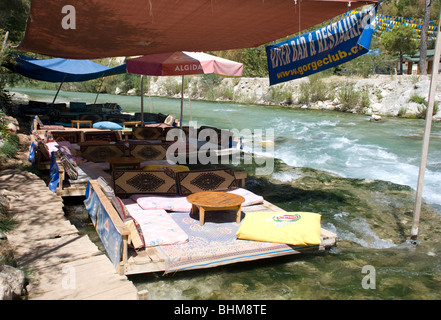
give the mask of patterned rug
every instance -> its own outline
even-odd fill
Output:
[[[187,213],[171,213],[172,217],[181,228],[186,232],[189,237],[189,241],[185,244],[161,246],[157,247],[163,254],[166,258],[166,273],[175,271],[204,268],[247,260],[251,260],[280,255],[285,255],[291,253],[295,250],[304,250],[313,248],[318,246],[304,247],[294,247],[283,244],[243,240],[237,239],[236,232],[241,224],[235,222],[235,213],[231,211],[228,213],[207,213],[204,226],[199,226],[199,220],[192,217]]]

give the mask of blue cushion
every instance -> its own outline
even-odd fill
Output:
[[[124,128],[120,125],[120,124],[112,122],[107,121],[103,121],[101,122],[97,122],[93,124],[93,128],[104,129],[109,129],[120,130]]]

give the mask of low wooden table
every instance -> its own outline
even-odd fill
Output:
[[[124,121],[123,123],[123,127],[125,130],[126,126],[133,126],[138,127],[139,124],[140,126],[141,122],[142,121]]]
[[[107,161],[110,165],[111,172],[112,170],[113,172],[116,167],[131,167],[135,169],[140,169],[140,165],[143,160],[139,158],[133,157],[127,157],[121,156],[123,157],[115,157],[107,159]]]
[[[81,124],[83,124],[88,125],[91,129],[92,127],[92,120],[71,120],[71,127],[75,127],[74,126],[75,123],[77,127],[77,129],[79,129]]]
[[[241,216],[241,205],[245,200],[242,196],[230,193],[224,192],[200,192],[188,196],[187,199],[192,205],[192,215],[199,211],[199,215],[200,225],[204,225],[205,211],[236,210],[236,222],[239,223]]]

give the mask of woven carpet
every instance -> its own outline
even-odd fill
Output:
[[[240,225],[234,222],[236,217],[233,211],[228,213],[207,213],[204,226],[199,226],[199,220],[190,217],[188,213],[172,213],[171,216],[182,229],[186,232],[189,237],[189,241],[187,243],[175,245],[159,246],[158,248],[166,258],[166,273],[183,270],[213,267],[219,265],[247,260],[253,260],[268,257],[288,254],[295,250],[310,249],[314,247],[294,247],[283,244],[243,240],[237,239],[236,232]]]

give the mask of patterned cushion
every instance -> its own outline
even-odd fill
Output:
[[[165,160],[166,156],[167,150],[169,146],[168,144],[130,144],[129,148],[130,150],[130,154],[135,157],[138,158],[145,160]]]
[[[264,202],[264,198],[261,196],[257,195],[250,191],[246,189],[240,188],[227,192],[239,195],[245,198],[245,202],[242,203],[242,207],[251,206],[251,205],[260,204]]]
[[[144,210],[159,210],[161,209],[169,211],[178,212],[190,212],[192,207],[191,203],[188,202],[186,196],[158,196],[138,194],[136,195],[132,195],[131,198]]]
[[[188,242],[188,236],[181,228],[165,210],[144,210],[136,203],[133,204],[128,204],[127,207],[132,217],[134,217],[139,224],[144,238],[145,247],[161,245],[168,245]]]
[[[50,155],[48,147],[45,143],[41,142],[39,142],[37,148],[37,152],[39,152],[42,160],[49,160],[51,159],[51,155]]]
[[[85,132],[84,135],[84,140],[87,141],[112,141],[116,142],[121,140],[120,137],[117,132],[111,131],[101,131],[103,132],[95,131],[91,131],[89,132]]]
[[[152,140],[161,139],[163,131],[163,129],[158,127],[136,127],[132,129],[132,131],[133,139],[148,140]]]
[[[144,171],[140,170],[122,171],[115,170],[113,174],[115,195],[126,197],[132,194],[142,193],[157,194],[170,194],[177,195],[177,190],[174,172],[164,171]]]
[[[75,144],[81,141],[81,132],[79,131],[51,131],[53,137],[55,141],[68,141],[73,144]]]
[[[114,207],[119,215],[123,222],[125,222],[131,219],[132,218],[130,214],[125,205],[119,197],[115,196],[114,196],[112,197],[111,198],[111,202]]]
[[[97,179],[97,181],[101,188],[104,193],[109,197],[114,196],[114,191],[113,189],[102,176],[99,176]]]
[[[208,191],[227,191],[237,189],[237,182],[234,173],[232,169],[213,169],[211,170],[197,170],[185,172],[176,172],[176,179],[178,187],[179,194],[186,196],[193,193]]]
[[[129,241],[136,250],[143,248],[145,246],[145,242],[143,233],[141,227],[135,218],[131,216],[125,204],[119,197],[113,196],[111,198],[111,202],[115,209],[127,228],[128,228],[130,232]]]
[[[61,163],[66,173],[69,175],[70,179],[74,180],[78,179],[78,172],[74,165],[73,165],[65,155],[61,155],[60,160]]]
[[[80,148],[81,152],[81,156],[86,159],[93,162],[105,162],[108,158],[124,156],[125,148],[123,144],[104,144],[100,145],[90,145],[86,146],[82,145]]]

